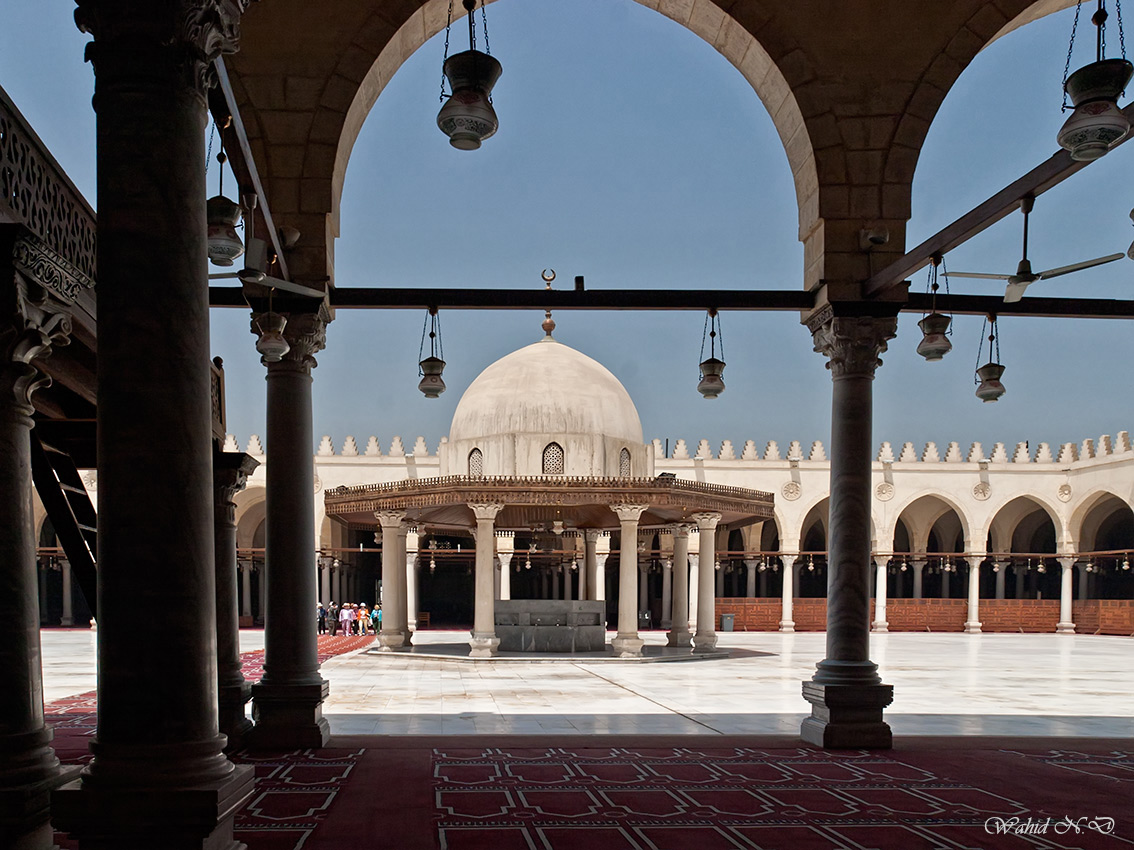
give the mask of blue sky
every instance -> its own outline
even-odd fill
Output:
[[[434,125],[443,44],[439,35],[406,61],[377,102],[354,148],[342,204],[335,278],[339,286],[541,287],[540,270],[554,267],[565,288],[581,273],[590,288],[793,288],[802,286],[802,248],[797,239],[795,197],[784,152],[760,100],[729,62],[685,28],[629,0],[500,0],[488,8],[492,48],[505,70],[493,96],[502,129],[477,152],[456,152]],[[997,404],[981,404],[972,393],[981,319],[957,318],[951,355],[930,365],[915,354],[918,316],[905,315],[875,380],[875,442],[1064,442],[1130,428],[1128,376],[1132,340],[1125,322],[1007,318],[1000,323],[1007,395]],[[703,313],[557,313],[557,338],[600,360],[622,380],[639,407],[646,438],[756,442],[829,439],[830,380],[796,314],[723,314],[727,391],[707,402],[695,392]],[[1070,15],[1063,13],[1032,24],[992,45],[969,66],[937,116],[918,164],[907,244],[913,246],[1055,152]],[[416,391],[418,349],[424,316],[416,311],[343,311],[328,329],[328,345],[315,372],[315,435],[378,437],[385,451],[396,434],[408,444],[421,433],[432,447],[445,432],[462,390],[489,362],[539,337],[540,313],[442,313],[448,393],[431,402]],[[93,78],[67,0],[6,0],[0,15],[0,81],[92,204],[95,200]],[[1127,249],[1132,238],[1129,183],[1132,142],[1038,199],[1032,219],[1031,259],[1038,270]],[[214,311],[212,348],[226,360],[229,428],[242,443],[265,430],[263,373],[244,310]],[[1013,272],[1019,257],[1021,217],[1016,213],[948,256],[952,270]],[[1129,298],[1134,264],[1123,262],[1035,285],[1036,294]],[[953,291],[994,293],[996,283],[955,280]]]

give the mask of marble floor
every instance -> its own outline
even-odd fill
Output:
[[[722,633],[720,644],[733,652],[729,659],[676,663],[578,663],[472,662],[427,655],[392,655],[358,652],[332,658],[322,668],[332,690],[324,709],[334,734],[780,734],[796,734],[806,709],[799,687],[825,653],[823,634]],[[872,636],[872,657],[896,695],[886,717],[896,735],[970,735],[1134,737],[1134,673],[1130,662],[1134,641],[1127,637],[1044,635],[898,633]],[[93,690],[95,683],[95,633],[81,630],[43,630],[42,637],[46,701]],[[457,643],[465,637],[458,632],[425,631],[415,637],[417,644]],[[241,631],[242,651],[263,648],[263,631]],[[649,644],[664,644],[664,634],[642,633]]]

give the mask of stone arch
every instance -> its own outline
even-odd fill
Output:
[[[237,531],[237,545],[238,549],[252,548],[254,538],[258,529],[266,516],[266,489],[257,487],[245,491],[237,495],[237,513],[236,517]]]
[[[1008,552],[1017,551],[1019,547],[1019,535],[1034,535],[1043,521],[1050,521],[1054,531],[1056,552],[1064,537],[1064,527],[1057,510],[1045,500],[1030,493],[1015,496],[1007,499],[990,512],[991,519],[988,525],[988,533],[991,552]],[[1036,517],[1037,512],[1042,512],[1042,517]]]
[[[1129,528],[1128,533],[1119,536],[1134,538],[1134,513],[1127,502],[1110,491],[1100,490],[1087,496],[1076,508],[1069,521],[1070,536],[1076,551],[1093,551],[1122,548],[1127,545],[1134,545],[1134,539],[1120,546],[1099,545],[1103,542],[1110,541],[1115,535],[1116,531],[1113,527],[1116,522],[1125,523]]]
[[[948,495],[933,490],[924,490],[912,495],[900,504],[894,515],[894,524],[892,529],[884,529],[883,540],[886,534],[896,541],[898,523],[902,521],[911,508],[924,515],[909,519],[905,522],[907,530],[912,533],[911,544],[915,544],[923,536],[927,538],[941,518],[950,512],[956,515],[962,530],[964,541],[970,541],[972,524],[962,506]],[[911,521],[918,526],[917,530],[909,527]],[[925,535],[918,533],[923,526]]]
[[[252,6],[242,21],[242,51],[227,62],[257,160],[270,163],[269,171],[280,178],[267,189],[276,218],[323,239],[303,241],[288,258],[295,277],[323,279],[333,274],[333,245],[339,231],[339,207],[351,152],[366,119],[382,91],[408,57],[445,27],[448,0],[414,0],[395,10],[377,0],[324,0],[316,10],[305,0],[275,0],[271,12]],[[817,86],[802,103],[794,90],[816,77],[809,54],[800,48],[797,38],[759,1],[731,16],[712,0],[658,5],[655,0],[637,0],[691,30],[724,56],[747,80],[766,107],[782,141],[793,176],[800,213],[800,238],[814,229],[820,181],[811,140],[818,130],[832,134],[831,114]],[[302,28],[325,54],[291,79],[287,59],[279,54],[278,42]],[[454,23],[465,13],[456,4]]]

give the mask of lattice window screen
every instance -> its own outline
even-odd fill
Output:
[[[476,478],[483,477],[483,456],[481,450],[475,448],[468,454],[468,473],[469,477]]]
[[[631,477],[631,459],[630,454],[627,448],[623,448],[620,453],[619,475],[622,477]]]
[[[564,452],[562,447],[557,443],[554,442],[547,445],[543,451],[542,462],[542,470],[544,475],[560,475],[564,474]]]

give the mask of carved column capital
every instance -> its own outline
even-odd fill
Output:
[[[692,514],[690,518],[696,522],[697,526],[700,531],[715,531],[717,526],[723,516],[718,512],[700,512]]]
[[[7,322],[0,326],[0,390],[13,400],[17,411],[30,418],[34,410],[31,398],[36,389],[51,385],[51,378],[32,365],[32,359],[48,356],[54,346],[68,345],[70,341],[71,319],[64,304],[51,296],[48,291],[17,276],[15,291],[14,308]]]
[[[222,512],[229,522],[235,522],[235,508],[234,499],[236,494],[245,489],[248,477],[259,467],[260,461],[245,453],[233,452],[216,452],[213,459],[214,503],[219,516]]]
[[[816,314],[807,324],[813,336],[814,350],[829,357],[827,367],[834,377],[861,376],[873,378],[875,370],[882,362],[879,355],[887,349],[887,342],[896,335],[897,318],[893,317],[847,317],[834,315],[833,311],[823,310]]]
[[[263,360],[270,370],[281,371],[301,371],[308,373],[318,365],[314,355],[326,347],[326,327],[331,318],[329,310],[324,302],[317,311],[281,313],[286,319],[283,335],[290,348],[280,361],[269,363]],[[261,332],[259,321],[264,313],[252,313],[250,331],[258,337]]]
[[[383,510],[375,513],[375,517],[377,518],[380,524],[384,535],[389,531],[395,533],[399,531],[406,516],[405,511],[391,510]]]
[[[498,503],[472,503],[468,506],[473,512],[474,516],[477,521],[493,521],[499,512],[504,509],[505,505]]]
[[[239,48],[239,26],[241,17],[252,0],[175,0],[171,2],[154,3],[141,0],[76,0],[75,21],[79,29],[94,36],[95,41],[87,46],[86,58],[93,63],[101,85],[125,82],[141,64],[150,69],[149,83],[153,84],[174,77],[202,96],[216,83],[212,63],[223,54],[236,52]],[[130,80],[136,85],[144,81]]]
[[[648,509],[649,505],[620,504],[618,505],[611,505],[610,508],[618,517],[621,522],[637,522],[642,514]]]

